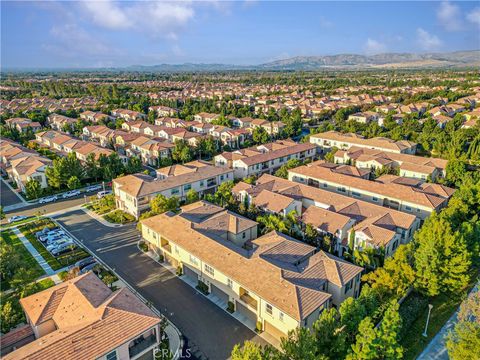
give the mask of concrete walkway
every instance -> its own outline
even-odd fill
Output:
[[[92,211],[84,207],[81,207],[81,210],[99,222],[103,225],[109,227],[113,227],[115,228],[124,226],[126,224],[113,224],[109,222],[103,218],[104,217],[102,216],[107,214],[99,215]],[[111,210],[114,211],[116,210]]]
[[[431,341],[417,359],[418,360],[449,360],[448,352],[446,348],[446,341],[445,337],[454,327],[456,323],[459,310],[457,310],[445,324],[442,328]],[[476,283],[478,284],[470,291],[469,296],[474,293],[480,291],[480,283]]]
[[[13,227],[12,230],[14,234],[18,237],[23,244],[35,259],[49,277],[55,274],[56,272],[51,268],[47,262],[40,254],[24,235],[16,227]]]

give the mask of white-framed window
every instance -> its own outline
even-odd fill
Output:
[[[114,350],[112,351],[106,355],[106,360],[117,360],[118,358],[117,359],[117,354],[116,350]]]
[[[204,267],[205,272],[213,276],[214,276],[214,269],[210,266],[207,264],[205,264]]]
[[[185,185],[184,186],[184,191],[189,191],[192,187],[192,185],[191,184],[187,184]]]
[[[280,311],[279,316],[280,321],[284,322],[284,314],[285,313],[281,312]]]
[[[193,265],[198,265],[198,260],[195,256],[191,255],[190,256],[190,263],[195,264]]]
[[[272,305],[268,304],[266,304],[266,308],[265,306],[266,312],[270,315],[274,314],[273,313],[273,309]]]

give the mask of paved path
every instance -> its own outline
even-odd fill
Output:
[[[418,360],[448,360],[449,358],[445,343],[446,343],[445,337],[448,333],[455,325],[457,321],[458,309],[457,310],[446,323],[442,328],[431,341],[417,359]],[[469,294],[475,293],[480,290],[480,283],[473,288]]]
[[[174,275],[170,271],[139,251],[137,245],[140,235],[132,223],[119,228],[106,227],[92,218],[81,210],[77,210],[57,216],[56,220],[65,227],[98,257],[116,271],[122,278],[173,322],[186,337],[188,347],[196,357],[225,360],[230,357],[233,346],[246,340],[251,340],[264,346],[267,342],[188,285]]]
[[[18,237],[23,244],[35,259],[43,269],[48,276],[54,275],[55,271],[51,268],[47,262],[35,248],[23,234],[22,232],[17,229],[19,228],[13,227],[15,228],[12,228],[13,233]]]

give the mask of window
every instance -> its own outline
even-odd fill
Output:
[[[205,264],[204,268],[206,273],[211,274],[209,275],[214,276],[214,269],[210,266],[207,264]]]
[[[345,193],[346,191],[347,190],[343,187],[337,187],[337,191]]]
[[[189,191],[191,188],[191,184],[188,184],[184,186],[184,191]]]
[[[372,197],[372,201],[377,202],[378,200],[378,198],[376,197]]]
[[[326,188],[328,187],[328,184],[327,183],[323,183],[323,187]]]
[[[179,194],[179,189],[177,188],[175,188],[171,190],[171,193],[172,195]]]
[[[356,197],[361,197],[361,194],[357,192],[352,191],[352,195]]]
[[[204,182],[202,179],[200,182],[200,186],[203,187],[204,186]]]
[[[352,280],[350,281],[345,285],[345,289],[344,293],[346,294],[352,287]]]
[[[229,288],[233,288],[233,281],[231,279],[227,279],[227,285]]]
[[[246,234],[244,231],[242,234],[242,238],[245,239],[246,235]]]
[[[271,305],[270,304],[266,304],[266,312],[271,315],[273,314],[273,309]]]
[[[409,206],[407,206],[404,208],[408,211],[411,211],[413,209]]]
[[[111,352],[106,355],[106,359],[109,360],[117,360],[117,355],[116,350],[115,350]]]
[[[225,180],[224,179],[224,175],[221,175],[220,178],[221,181]]]
[[[279,315],[280,322],[281,320],[283,323],[284,319],[284,313],[280,312]]]
[[[198,265],[198,259],[192,255],[190,255],[190,263],[195,264],[193,265]]]

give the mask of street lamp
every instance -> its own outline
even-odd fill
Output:
[[[427,319],[424,332],[423,332],[422,336],[426,337],[428,336],[427,334],[427,330],[429,322],[430,314],[433,307],[433,305],[431,304],[428,305],[429,308],[428,312]]]

